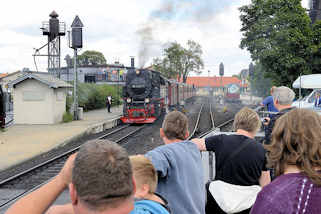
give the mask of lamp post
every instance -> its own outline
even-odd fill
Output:
[[[82,48],[82,31],[83,25],[81,21],[78,16],[76,16],[71,26],[72,30],[72,37],[71,48],[74,49],[74,89],[73,87],[74,99],[73,106],[74,120],[78,120],[78,106],[77,87],[77,80],[78,82],[77,73],[77,50],[78,48]]]

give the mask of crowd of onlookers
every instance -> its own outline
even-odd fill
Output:
[[[189,137],[187,117],[182,112],[174,111],[166,115],[160,133],[165,145],[155,148],[144,155],[128,156],[125,149],[114,143],[106,141],[94,141],[88,142],[81,147],[77,154],[71,156],[66,162],[63,168],[57,176],[37,190],[22,198],[10,207],[7,213],[56,213],[63,214],[74,213],[78,214],[87,213],[114,214],[193,214],[216,213],[319,213],[321,209],[321,116],[311,110],[291,108],[291,104],[295,96],[294,92],[286,87],[274,87],[268,103],[264,101],[262,105],[272,102],[274,109],[269,109],[272,113],[266,118],[264,123],[266,136],[264,145],[255,141],[254,137],[262,125],[261,120],[256,112],[246,107],[242,109],[236,114],[233,126],[235,133],[230,135],[221,134],[202,139],[185,140]],[[201,155],[200,151],[215,151],[216,164],[216,179],[205,184]],[[71,204],[50,206],[67,186],[69,189]]]

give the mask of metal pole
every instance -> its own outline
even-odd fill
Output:
[[[74,81],[74,106],[73,104],[74,108],[74,120],[78,120],[78,105],[77,88],[77,50],[75,47],[74,52],[74,79],[73,77]]]
[[[117,104],[120,105],[120,90],[119,86],[120,82],[119,70],[119,68],[117,73],[118,75],[118,85],[117,89],[118,93],[118,97]]]

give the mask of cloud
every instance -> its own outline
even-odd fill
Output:
[[[100,1],[96,0],[86,1],[82,0],[76,1],[67,1],[57,0],[54,7],[46,0],[23,1],[11,0],[2,4],[2,9],[0,27],[0,72],[13,72],[24,67],[35,69],[33,58],[34,48],[38,48],[47,42],[40,29],[42,22],[49,20],[49,14],[54,8],[59,15],[60,21],[65,21],[68,30],[74,18],[78,14],[84,25],[83,33],[84,47],[80,52],[87,50],[97,50],[103,52],[109,64],[117,60],[126,65],[130,65],[130,56],[136,56],[137,62],[141,38],[137,32],[148,23],[153,27],[151,33],[153,37],[151,43],[147,43],[151,49],[147,63],[151,63],[153,57],[158,57],[162,55],[161,50],[168,41],[176,41],[184,45],[191,39],[201,44],[204,51],[205,75],[209,69],[212,75],[218,75],[218,69],[219,63],[223,62],[225,66],[225,75],[238,74],[242,69],[247,68],[251,60],[248,52],[239,48],[239,44],[241,39],[239,14],[238,7],[250,3],[250,0],[152,0],[136,0]],[[65,65],[64,58],[66,54],[73,55],[73,50],[67,47],[67,36],[61,39],[62,65]],[[36,60],[40,70],[45,71],[47,66],[46,57],[37,57]],[[303,0],[303,5],[308,5],[308,0]]]

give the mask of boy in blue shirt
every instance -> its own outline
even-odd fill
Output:
[[[157,173],[154,167],[149,159],[142,155],[130,156],[130,160],[132,167],[134,178],[136,184],[135,201],[134,210],[129,214],[170,214],[170,210],[168,206],[168,202],[159,194],[155,193],[157,185]]]

